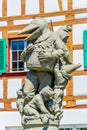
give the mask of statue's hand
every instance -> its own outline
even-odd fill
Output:
[[[26,50],[25,50],[21,53],[20,58],[20,60],[24,62],[25,62],[26,52]]]
[[[28,45],[26,49],[27,54],[28,53],[33,51],[34,49],[34,45],[32,43]]]
[[[63,117],[63,111],[62,110],[58,110],[60,111],[56,112],[55,117],[56,120],[60,119],[59,120]]]
[[[46,51],[42,52],[41,52],[38,57],[39,57],[39,60],[42,61],[48,61],[52,60],[52,54]]]
[[[61,49],[57,50],[56,50],[52,52],[52,55],[53,59],[59,59],[64,55],[64,51]]]

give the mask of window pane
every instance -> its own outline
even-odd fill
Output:
[[[12,52],[12,60],[17,60],[17,52]]]
[[[19,62],[19,70],[24,70],[24,63],[23,62]]]
[[[12,71],[17,71],[17,62],[12,62]]]
[[[70,130],[70,128],[66,128],[66,130]]]
[[[17,41],[12,41],[12,50],[17,50]]]
[[[72,130],[72,128],[59,128],[59,130]]]
[[[23,51],[19,51],[19,59],[20,61],[20,56],[22,52]]]
[[[80,130],[87,130],[87,128],[80,128]]]
[[[18,41],[18,50],[24,50],[24,41]]]

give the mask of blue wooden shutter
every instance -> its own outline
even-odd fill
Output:
[[[4,38],[2,39],[0,39],[0,73],[6,73],[6,39]]]

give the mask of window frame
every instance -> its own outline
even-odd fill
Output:
[[[16,39],[15,37],[14,39],[10,39],[9,44],[9,58],[10,56],[9,65],[9,72],[12,73],[16,73],[27,72],[26,63],[24,61],[24,70],[18,70],[19,65],[18,67],[17,65],[17,71],[13,71],[12,68],[12,41],[21,41],[25,39],[23,38],[18,38]],[[27,43],[25,41],[24,44],[24,50],[27,46]]]

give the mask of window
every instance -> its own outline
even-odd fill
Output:
[[[19,39],[15,40],[11,40],[10,47],[10,71],[13,72],[25,71],[26,70],[26,66],[25,63],[20,60],[20,55],[22,52],[26,47],[26,42],[22,41],[24,40],[22,39],[17,40]]]
[[[59,128],[59,130],[74,130],[71,128]]]
[[[87,71],[87,31],[86,29],[83,33],[83,48],[84,46],[83,51],[84,63],[84,69],[86,69]]]

